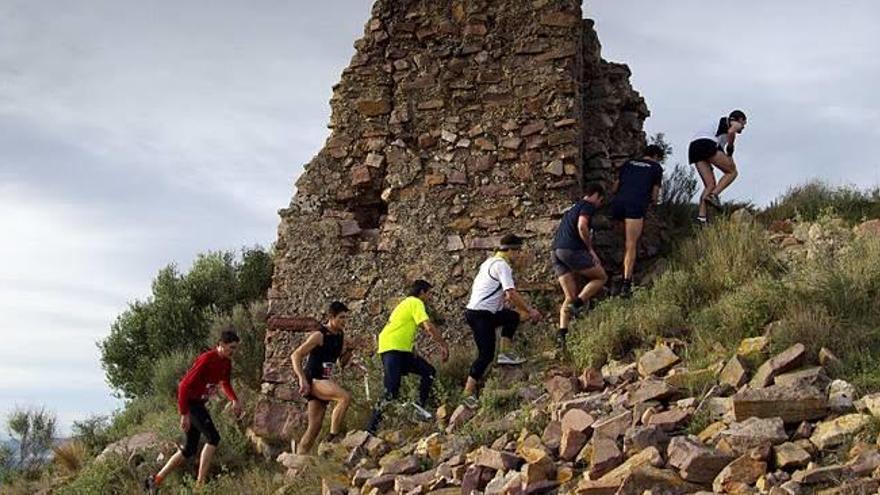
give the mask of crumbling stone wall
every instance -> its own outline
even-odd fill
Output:
[[[350,64],[332,96],[331,136],[297,181],[297,192],[288,208],[280,211],[274,280],[269,296],[272,315],[319,316],[330,301],[341,298],[352,308],[350,331],[377,334],[390,310],[413,279],[426,278],[436,287],[431,309],[445,321],[447,335],[466,335],[461,315],[473,273],[502,234],[512,231],[528,237],[529,269],[517,273],[519,286],[528,291],[554,291],[556,283],[548,261],[549,244],[560,214],[579,193],[583,179],[608,179],[613,164],[644,145],[641,124],[648,112],[642,100],[629,85],[627,67],[602,61],[591,21],[584,21],[578,0],[377,0]],[[258,408],[255,429],[259,435],[286,438],[300,426],[299,406],[289,404],[298,397],[288,357],[301,336],[291,329],[268,331],[263,400]]]

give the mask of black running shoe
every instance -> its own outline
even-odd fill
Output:
[[[620,293],[620,297],[624,299],[629,299],[632,295],[632,281],[628,279],[624,279],[622,283]]]

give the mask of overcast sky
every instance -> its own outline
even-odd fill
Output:
[[[273,242],[278,210],[290,202],[293,180],[326,138],[330,90],[347,64],[370,8],[368,0],[318,2],[132,1],[0,0],[0,333],[0,416],[16,405],[44,404],[57,412],[64,423],[119,406],[105,384],[95,345],[128,301],[146,296],[157,269],[174,260],[185,270],[197,252]],[[872,150],[880,129],[880,65],[877,48],[880,3],[871,0],[822,2],[748,0],[739,2],[602,0],[586,2],[586,15],[597,19],[606,59],[628,62],[653,114],[647,125],[649,132],[666,131],[680,159],[692,134],[737,106],[749,113],[749,125],[736,150],[742,174],[727,196],[764,204],[791,185],[814,177],[866,187],[880,183],[880,175]]]

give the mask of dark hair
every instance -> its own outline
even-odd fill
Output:
[[[662,162],[665,158],[665,150],[661,147],[655,144],[651,144],[646,147],[643,156],[646,156],[658,158],[658,161]]]
[[[514,234],[505,234],[500,240],[499,251],[506,251],[510,249],[516,249],[520,248],[523,244],[523,239],[518,236]]]
[[[585,196],[591,196],[598,193],[600,197],[605,197],[605,189],[600,183],[596,182],[590,182],[585,184],[583,190]]]
[[[220,343],[225,344],[235,343],[240,342],[240,338],[235,330],[229,329],[221,332],[220,337]]]
[[[408,295],[416,297],[420,296],[432,288],[432,285],[424,280],[420,279],[413,282],[409,291]]]
[[[330,305],[328,311],[330,317],[335,317],[341,314],[349,311],[348,307],[343,303],[339,301],[333,301]]]
[[[746,116],[744,112],[740,110],[735,110],[730,113],[728,117],[724,117],[720,118],[719,123],[718,129],[716,131],[716,137],[727,133],[729,129],[730,125],[730,121],[738,121],[745,120]]]
[[[731,120],[741,121],[742,120],[746,120],[746,115],[743,111],[739,110],[734,110],[729,114],[728,119]]]

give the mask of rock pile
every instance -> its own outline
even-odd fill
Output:
[[[593,23],[583,19],[579,0],[377,0],[350,64],[333,90],[329,139],[297,181],[297,192],[289,207],[280,211],[273,285],[269,293],[271,314],[316,316],[332,299],[344,299],[351,309],[351,331],[374,334],[410,281],[425,277],[436,286],[431,308],[445,321],[452,340],[465,326],[461,314],[473,272],[502,233],[514,231],[528,238],[528,269],[517,272],[519,288],[529,291],[555,291],[555,280],[548,261],[549,245],[559,217],[586,180],[610,180],[615,167],[644,147],[643,121],[649,113],[642,97],[630,87],[628,67],[603,61]],[[301,424],[301,411],[290,402],[297,398],[288,359],[301,333],[287,329],[268,333],[264,396],[255,430],[260,437],[289,439],[292,425]],[[597,246],[601,255],[618,251],[606,222],[597,222]],[[645,235],[643,258],[657,252],[657,231],[652,225]]]
[[[352,471],[342,480],[325,480],[324,495],[447,494],[487,495],[552,493],[591,495],[611,494],[758,493],[775,495],[876,493],[880,485],[880,450],[874,438],[863,439],[876,434],[880,393],[854,400],[851,386],[840,380],[831,381],[820,364],[807,362],[805,346],[799,344],[771,357],[751,371],[743,363],[756,361],[741,354],[768,348],[766,338],[746,340],[729,360],[706,369],[688,370],[673,350],[664,344],[642,355],[636,364],[611,363],[601,370],[587,369],[579,378],[566,369],[549,372],[541,386],[525,382],[520,397],[531,397],[538,386],[542,393],[531,401],[530,423],[518,429],[512,422],[493,443],[478,445],[466,431],[466,420],[408,442],[399,431],[383,432],[378,438],[361,431],[350,433],[339,445],[324,445],[323,454],[343,457]],[[278,459],[297,473],[298,457],[285,453]],[[686,385],[700,382],[705,392],[692,395]]]

